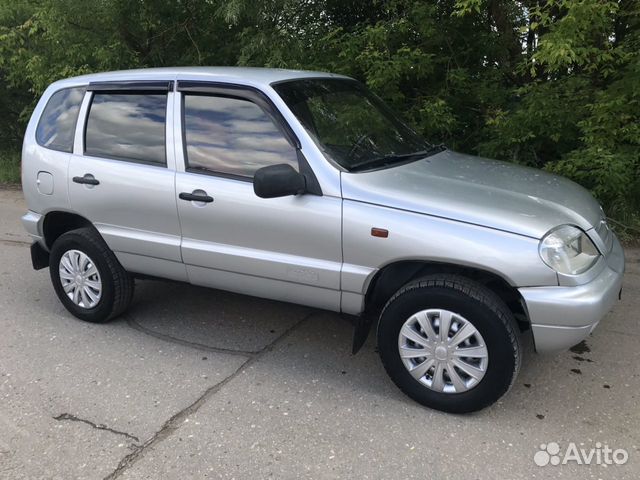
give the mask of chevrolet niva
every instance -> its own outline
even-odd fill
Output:
[[[620,295],[625,261],[621,245],[608,226],[602,208],[585,189],[564,178],[535,169],[462,154],[426,142],[358,81],[339,75],[315,72],[241,68],[168,68],[95,74],[57,81],[46,90],[35,109],[25,135],[22,157],[22,183],[28,210],[22,222],[34,241],[31,250],[34,269],[49,267],[53,287],[64,306],[79,319],[103,323],[121,314],[132,301],[135,276],[159,277],[355,315],[354,351],[362,345],[371,325],[376,325],[378,350],[388,374],[402,391],[422,405],[450,412],[470,412],[490,405],[507,392],[518,374],[522,353],[521,332],[530,331],[537,352],[560,351],[582,341],[596,326]]]

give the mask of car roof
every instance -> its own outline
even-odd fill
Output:
[[[79,76],[58,81],[52,85],[58,88],[68,86],[88,84],[94,82],[149,80],[172,80],[177,79],[192,80],[217,81],[255,86],[266,86],[276,82],[288,80],[308,78],[350,78],[345,76],[331,73],[313,71],[250,67],[165,67],[159,68],[137,69],[97,73]]]

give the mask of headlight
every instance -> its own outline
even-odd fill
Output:
[[[541,241],[539,247],[539,253],[544,263],[559,273],[573,275],[583,273],[594,265],[598,259],[599,253],[592,241],[583,231],[576,227],[569,225],[564,225],[548,233]]]

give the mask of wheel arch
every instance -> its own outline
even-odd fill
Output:
[[[43,241],[48,249],[50,250],[56,240],[65,233],[78,228],[89,227],[95,229],[92,223],[84,217],[76,213],[65,211],[56,210],[47,213],[44,218],[42,226]]]
[[[512,285],[504,278],[494,272],[475,267],[443,262],[439,262],[424,260],[403,260],[391,263],[378,270],[369,283],[365,296],[365,311],[367,315],[371,315],[376,318],[386,303],[402,286],[411,281],[426,275],[435,274],[457,274],[478,282],[484,285],[498,295],[505,303],[514,315],[522,331],[528,329],[529,322],[524,302],[517,288]]]

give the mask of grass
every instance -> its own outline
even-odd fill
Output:
[[[0,151],[0,184],[19,184],[21,175],[20,164],[20,152],[12,150]]]

